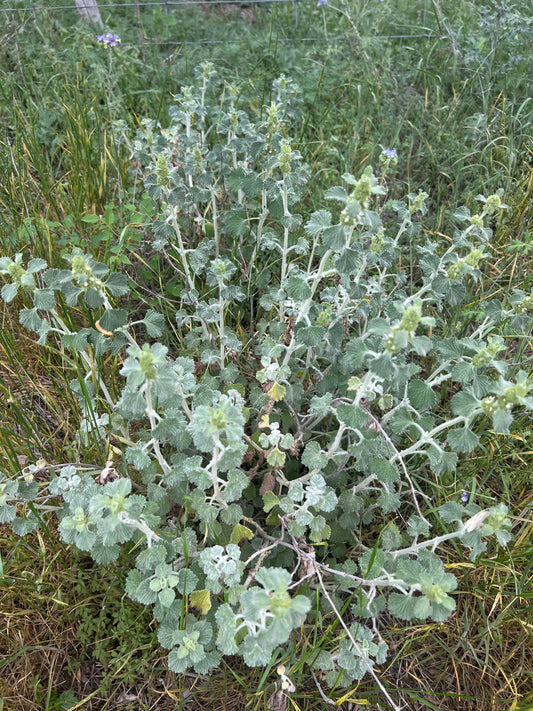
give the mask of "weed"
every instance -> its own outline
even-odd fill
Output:
[[[365,165],[375,165],[383,148],[396,148],[401,159],[390,188],[392,200],[424,186],[432,195],[421,224],[423,236],[438,240],[453,231],[447,208],[462,201],[473,212],[477,196],[504,186],[508,212],[489,226],[495,232],[481,282],[469,286],[466,310],[449,305],[432,315],[449,336],[468,338],[484,305],[518,290],[531,291],[528,256],[531,250],[531,101],[527,84],[531,18],[529,5],[518,8],[504,2],[394,3],[338,3],[339,14],[330,5],[298,4],[298,24],[292,7],[281,4],[248,12],[232,8],[224,18],[225,44],[193,44],[219,34],[222,20],[215,6],[166,14],[157,6],[142,11],[135,20],[126,8],[104,10],[106,26],[123,40],[117,47],[103,47],[73,12],[42,11],[38,23],[30,12],[1,16],[0,167],[6,179],[0,190],[0,238],[3,255],[23,252],[62,270],[73,246],[88,252],[115,272],[126,267],[133,283],[131,310],[141,319],[148,307],[172,318],[182,294],[182,279],[174,272],[176,263],[150,248],[154,203],[142,192],[138,170],[118,142],[111,122],[119,117],[134,131],[147,116],[167,127],[172,96],[191,83],[196,63],[209,57],[216,65],[237,105],[258,118],[271,99],[272,79],[285,72],[301,85],[301,110],[290,119],[294,143],[312,169],[301,204],[308,215],[321,208],[320,195],[344,173],[360,174]],[[118,573],[88,567],[87,582],[106,576],[107,596],[102,608],[102,585],[85,596],[71,576],[58,577],[71,563],[51,527],[29,545],[14,540],[7,532],[1,549],[3,608],[19,639],[2,637],[7,659],[1,695],[8,708],[61,708],[84,698],[86,708],[111,708],[116,699],[144,708],[159,700],[162,708],[239,699],[241,707],[265,708],[283,678],[274,670],[279,661],[297,688],[289,703],[300,708],[322,708],[325,702],[304,669],[324,648],[333,649],[339,623],[314,601],[315,631],[302,633],[284,655],[272,658],[264,670],[249,670],[234,660],[215,673],[210,681],[166,678],[166,689],[151,683],[151,664],[163,676],[149,623],[136,605],[121,598]],[[489,547],[475,571],[458,546],[447,544],[445,568],[458,578],[457,610],[450,621],[438,624],[413,622],[396,647],[393,620],[383,634],[394,654],[379,671],[389,694],[412,709],[517,709],[525,705],[533,667],[530,654],[531,529],[529,416],[522,415],[506,441],[490,431],[490,419],[477,429],[484,452],[467,456],[456,472],[435,476],[422,466],[412,476],[437,505],[460,500],[462,490],[482,509],[503,498],[514,513],[514,541],[503,553]],[[12,308],[4,309],[1,335],[0,440],[3,466],[11,476],[37,462],[36,479],[43,486],[55,462],[101,463],[113,451],[106,442],[78,437],[81,399],[68,386],[86,366],[58,345],[36,349],[19,324]],[[530,373],[531,339],[529,331],[509,326],[503,335],[509,360]],[[371,679],[332,696],[336,701],[378,703],[381,692]],[[120,358],[98,355],[98,370],[109,378],[111,398],[118,397]],[[80,306],[75,312],[59,304],[58,312],[70,330],[94,326],[90,311]],[[164,340],[174,355],[184,355],[191,343],[175,324]],[[228,321],[238,334],[259,321],[236,308],[228,309]],[[260,290],[272,266],[263,254],[253,287]],[[77,617],[69,630],[68,617],[56,614],[66,600]],[[137,701],[128,700],[121,683],[137,684]],[[417,240],[413,238],[406,260],[416,259]],[[387,39],[386,34],[428,36]],[[445,386],[444,399],[456,393]],[[300,40],[317,35],[315,44]],[[68,660],[55,649],[68,649]],[[371,534],[377,539],[379,518]]]

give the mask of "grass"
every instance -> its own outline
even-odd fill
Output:
[[[137,281],[139,302],[172,298],[162,265],[139,249],[150,206],[140,201],[139,180],[126,152],[113,139],[111,122],[121,118],[134,128],[145,116],[164,122],[173,93],[191,80],[197,62],[209,57],[239,94],[239,102],[259,113],[269,98],[270,81],[283,71],[302,86],[302,115],[294,121],[300,150],[313,169],[305,204],[310,211],[319,207],[316,197],[345,171],[357,173],[377,158],[382,146],[396,148],[402,159],[397,182],[415,192],[420,186],[431,193],[431,209],[423,228],[429,233],[449,234],[448,207],[462,201],[472,207],[476,195],[504,187],[508,211],[495,229],[492,260],[482,288],[472,294],[472,306],[515,288],[531,289],[533,158],[533,106],[527,81],[527,59],[531,54],[531,2],[518,9],[503,2],[366,2],[339,5],[350,17],[311,3],[299,3],[297,24],[292,4],[245,9],[211,3],[166,14],[158,7],[143,9],[137,19],[127,8],[104,8],[105,25],[122,36],[121,49],[111,56],[72,10],[42,10],[37,20],[28,11],[0,16],[0,169],[5,178],[0,188],[0,245],[3,255],[23,251],[62,267],[61,251],[79,243],[115,268],[123,264]],[[133,709],[272,709],[277,664],[283,662],[298,690],[275,709],[325,709],[327,704],[292,649],[265,670],[249,670],[237,661],[227,662],[209,679],[169,674],[144,609],[124,597],[120,565],[95,570],[89,559],[64,548],[52,524],[20,540],[0,525],[0,710]],[[447,565],[459,577],[458,610],[448,622],[386,630],[394,649],[380,676],[391,696],[409,709],[516,711],[533,708],[533,566],[531,421],[525,417],[508,439],[487,435],[483,453],[465,460],[455,476],[425,483],[438,503],[463,490],[474,491],[479,503],[508,502],[514,515],[514,538],[508,550],[489,549],[474,567],[458,546],[447,549]],[[0,336],[0,467],[9,474],[39,460],[44,480],[48,465],[76,459],[99,461],[101,453],[76,441],[80,410],[69,385],[77,366],[57,347],[38,348],[17,321],[15,308],[3,306]],[[332,695],[340,709],[385,708],[371,679]],[[298,654],[308,658],[331,639],[337,621],[324,617],[314,632],[297,640]],[[531,372],[532,334],[509,334],[509,354]],[[388,40],[375,35],[427,33],[431,37]],[[448,322],[458,329],[466,328],[465,314],[451,313]],[[198,44],[220,36],[223,27],[225,44]],[[72,317],[82,323],[87,316],[80,309]],[[116,372],[116,362],[108,361],[107,371]]]

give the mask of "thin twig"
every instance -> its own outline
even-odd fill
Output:
[[[345,631],[351,643],[364,664],[394,711],[401,711],[401,707],[397,706],[376,674],[372,666],[367,659],[363,651],[354,638],[348,627],[337,609],[330,596],[323,581],[319,566],[315,566],[315,570],[319,581],[322,592],[326,598],[339,622]]]
[[[317,678],[313,670],[311,668],[311,674],[321,697],[328,705],[331,705],[336,706],[336,703],[330,698],[325,695]]]
[[[415,507],[419,516],[427,525],[431,527],[431,525],[423,515],[419,506],[417,498],[418,494],[425,498],[430,498],[421,492],[418,492],[414,486],[400,452],[398,450],[386,432],[381,425],[379,421],[372,413],[365,409],[366,414],[371,418],[374,424],[394,452],[400,463],[407,481],[410,487]]]

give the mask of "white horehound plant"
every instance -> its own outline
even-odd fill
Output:
[[[493,535],[502,546],[510,540],[510,523],[503,503],[486,509],[450,500],[435,512],[416,477],[425,467],[436,477],[455,470],[460,456],[474,451],[484,428],[508,434],[516,411],[533,407],[527,375],[504,360],[506,329],[529,325],[533,296],[515,291],[505,303],[493,299],[464,336],[440,335],[448,306],[459,307],[490,248],[489,221],[504,208],[499,194],[480,199],[479,214],[456,210],[462,227],[448,243],[426,239],[417,218],[426,211],[427,194],[410,194],[404,202],[388,201],[384,181],[368,166],[359,177],[343,175],[343,185],[326,191],[328,206],[304,219],[297,211],[309,177],[287,133],[295,86],[283,76],[274,86],[272,102],[258,122],[238,107],[238,97],[228,90],[211,101],[214,72],[208,63],[199,69],[199,89],[187,86],[176,99],[170,127],[163,130],[148,120],[134,139],[122,134],[145,171],[145,188],[155,208],[151,248],[159,251],[182,281],[174,322],[187,349],[176,354],[171,337],[162,345],[166,319],[154,309],[133,321],[122,298],[130,292],[128,278],[75,249],[65,269],[52,269],[41,259],[1,258],[2,298],[10,303],[20,291],[27,303],[19,318],[45,345],[49,338],[79,359],[87,376],[73,383],[84,414],[80,437],[110,442],[114,455],[97,470],[77,462],[54,468],[48,486],[33,481],[34,467],[0,481],[0,518],[22,536],[40,523],[36,512],[57,511],[60,537],[103,563],[136,557],[125,587],[131,599],[152,607],[171,670],[208,673],[224,655],[241,655],[249,666],[266,665],[306,620],[320,592],[319,615],[331,608],[339,623],[332,639],[321,643],[307,661],[329,687],[346,685],[370,672],[387,695],[375,669],[388,655],[380,616],[383,609],[401,620],[445,620],[454,610],[456,580],[435,552],[441,543],[458,538],[476,559]],[[103,353],[123,354],[121,395],[116,402],[99,362]],[[68,328],[63,310],[84,301],[97,327]],[[455,393],[448,402],[441,399],[444,384]],[[430,535],[429,511],[441,532]],[[405,258],[414,245],[415,265]],[[376,521],[385,523],[375,539]]]

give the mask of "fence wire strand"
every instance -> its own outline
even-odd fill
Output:
[[[135,10],[141,7],[160,7],[166,11],[173,7],[216,6],[227,5],[240,6],[286,4],[291,3],[295,5],[295,26],[298,26],[298,6],[311,4],[316,5],[317,0],[162,0],[135,0],[131,2],[98,2],[98,8],[131,8]],[[78,12],[85,7],[69,4],[71,5],[53,5],[49,6],[35,5],[19,7],[0,8],[0,13],[25,13],[30,12],[34,14],[41,11],[68,10],[74,10]],[[372,35],[363,37],[367,39],[429,39],[437,36],[437,32],[431,31],[423,33]],[[188,44],[201,45],[236,44],[239,40],[207,40],[179,41],[163,40],[161,44],[176,46],[183,46]],[[278,38],[278,41],[294,43],[299,42],[322,42],[325,37],[290,37]],[[350,40],[350,35],[328,37],[328,41],[341,42]],[[424,0],[422,28],[426,29],[427,0]]]
[[[229,4],[238,5],[273,4],[278,3],[287,4],[295,1],[295,0],[165,0],[165,2],[128,2],[122,3],[118,2],[108,3],[98,2],[98,8],[107,8],[142,7],[157,6],[165,8],[175,6],[217,5]],[[52,6],[32,6],[20,8],[0,8],[0,12],[20,12],[50,10],[79,10],[78,6],[74,5],[56,5]],[[317,0],[296,0],[297,4],[315,4]]]

